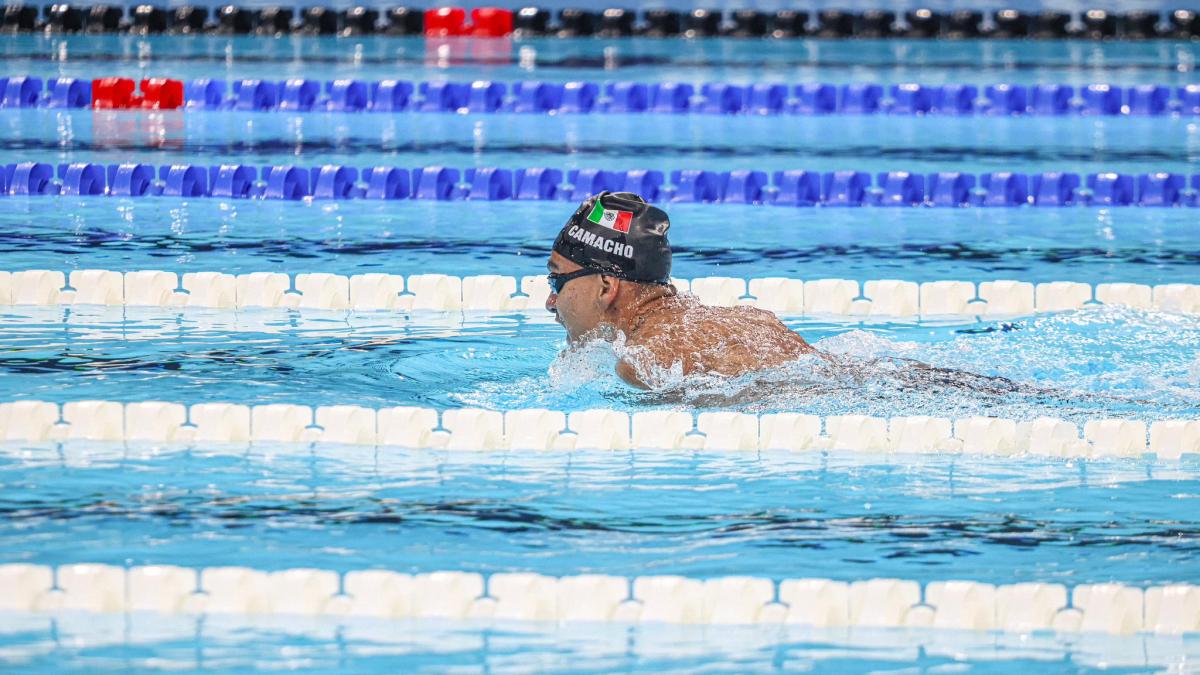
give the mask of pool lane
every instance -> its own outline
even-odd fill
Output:
[[[1032,581],[1074,584],[1115,582],[1141,586],[1195,581],[1191,573],[1200,560],[1200,524],[1189,506],[1200,494],[1196,463],[1166,468],[1148,460],[1078,461],[940,456],[869,456],[833,453],[625,453],[594,452],[490,453],[315,446],[154,448],[68,442],[61,447],[4,445],[0,458],[0,480],[10,486],[0,500],[0,536],[12,552],[7,561],[57,565],[82,561],[114,564],[235,565],[267,570],[294,567],[346,570],[380,568],[410,573],[449,569],[485,573],[516,571],[546,574],[679,575],[703,578],[744,574],[775,579],[816,576],[849,581],[867,578],[903,578],[923,583],[950,578],[1000,584]]]
[[[1105,307],[1002,321],[912,322],[835,322],[789,318],[786,323],[823,351],[838,356],[838,367],[813,358],[730,382],[660,375],[672,385],[665,394],[632,391],[614,375],[615,354],[605,345],[564,354],[565,334],[546,311],[509,315],[434,313],[166,309],[85,307],[2,307],[5,329],[0,335],[0,399],[143,401],[269,403],[457,408],[579,410],[604,407],[627,411],[678,407],[758,413],[781,412],[833,415],[1038,418],[1057,417],[1079,423],[1093,418],[1199,419],[1200,317]],[[946,376],[914,366],[913,361],[955,371]]]
[[[316,37],[68,35],[11,35],[0,48],[5,72],[50,77],[93,77],[103,76],[203,78],[422,79],[542,79],[550,81],[592,80],[779,82],[827,81],[832,82],[1022,84],[1058,83],[1079,86],[1101,81],[1126,87],[1151,82],[1172,85],[1190,84],[1200,48],[1194,43],[1173,41],[973,40],[852,40],[628,39],[426,40],[421,37]]]
[[[249,272],[412,273],[541,275],[555,235],[574,209],[574,202],[527,202],[335,201],[295,202],[152,197],[148,198],[64,197],[0,197],[0,266],[4,269],[85,269]],[[669,204],[675,276],[689,278],[704,276],[821,278],[988,281],[993,280],[1164,283],[1196,283],[1200,234],[1192,208],[830,208],[724,205]]]
[[[130,112],[78,110],[7,110],[0,110],[0,148],[14,161],[119,163],[266,164],[381,166],[529,167],[635,169],[782,170],[786,169],[939,172],[1019,171],[1029,173],[1051,172],[1194,173],[1200,149],[1200,128],[1191,117],[1036,117],[849,115],[746,115],[594,114],[590,115],[403,113],[304,113],[205,111]]]

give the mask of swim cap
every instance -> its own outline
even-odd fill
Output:
[[[646,203],[644,199],[635,193],[605,191],[584,201],[561,230],[553,246],[554,251],[585,268],[597,269],[605,274],[626,280],[649,283],[669,283],[671,268],[671,252],[667,234],[670,224],[667,214],[662,210]]]

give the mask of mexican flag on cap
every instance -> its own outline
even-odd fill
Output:
[[[616,231],[624,233],[629,232],[630,224],[633,216],[632,212],[603,208],[598,198],[592,210],[586,219],[591,222],[605,226]]]

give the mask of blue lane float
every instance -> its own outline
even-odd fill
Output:
[[[774,171],[774,189],[773,199],[763,200],[781,206],[811,206],[821,202],[821,191],[820,187],[821,175],[816,172],[797,170]]]
[[[795,105],[788,111],[798,114],[831,114],[838,111],[838,102],[837,89],[831,84],[799,84],[793,90]]]
[[[204,168],[190,165],[160,166],[159,175],[162,185],[162,194],[167,196],[186,197],[199,197],[208,195],[208,173]]]
[[[873,114],[879,112],[882,108],[883,90],[881,86],[872,84],[848,84],[842,86],[839,91],[838,101],[839,105],[837,112],[848,114]]]
[[[497,168],[481,168],[477,169],[467,169],[464,173],[465,182],[470,186],[465,196],[466,199],[475,200],[495,201],[513,199],[513,193],[514,179],[512,170]]]
[[[892,103],[891,112],[897,114],[925,114],[931,112],[933,108],[933,94],[931,88],[916,84],[902,84],[892,86],[890,92]]]
[[[879,204],[883,206],[913,206],[922,203],[925,198],[925,181],[923,176],[907,172],[890,172],[877,174],[876,184],[882,192]]]
[[[941,207],[961,207],[976,203],[976,196],[974,192],[977,180],[975,176],[958,172],[940,172],[929,174],[925,203],[932,206]]]
[[[39,93],[39,97],[45,107],[69,109],[76,108],[85,108],[91,106],[92,92],[91,82],[72,78],[59,78],[47,80],[44,98]]]
[[[1128,113],[1132,115],[1143,115],[1154,116],[1166,114],[1171,104],[1170,90],[1166,87],[1155,85],[1140,85],[1128,89]],[[1182,95],[1177,107],[1183,108]]]
[[[870,181],[869,173],[857,171],[837,171],[821,174],[821,196],[823,205],[852,207],[861,206],[866,202]]]
[[[156,168],[147,164],[130,164],[110,165],[107,169],[108,193],[115,196],[140,197],[155,194],[161,194],[161,185],[155,185]]]
[[[1040,173],[992,172],[977,175],[955,172],[924,174],[902,171],[887,172],[782,170],[771,173],[750,169],[727,171],[684,169],[667,172],[645,169],[618,171],[593,168],[562,170],[546,167],[514,169],[495,167],[353,167],[329,164],[320,167],[180,164],[161,166],[136,163],[106,165],[85,163],[59,164],[25,162],[0,166],[0,194],[7,196],[62,195],[84,197],[106,195],[136,198],[154,196],[281,200],[412,199],[442,201],[465,200],[540,200],[579,201],[604,190],[639,192],[652,202],[755,204],[842,207],[880,206],[895,207],[1143,206],[1147,207],[1200,206],[1200,174],[1146,173],[1137,175],[1103,172],[1083,175],[1067,172]]]
[[[931,94],[933,104],[931,112],[938,114],[955,115],[970,115],[975,114],[979,96],[977,87],[973,85],[955,85],[951,84],[933,88]]]
[[[293,200],[299,200],[309,195],[308,184],[310,175],[308,170],[292,166],[271,166],[264,168],[262,174],[265,179],[265,189],[262,196],[266,199]]]
[[[644,196],[648,200],[657,202],[662,200],[664,192],[665,176],[662,171],[639,169],[625,172],[619,183],[623,191],[634,192]]]
[[[1012,206],[1028,203],[1028,178],[1026,174],[1010,172],[992,172],[979,175],[979,183],[983,191],[980,206],[997,206],[1001,207]]]
[[[222,165],[210,167],[209,172],[211,191],[209,195],[215,197],[238,198],[246,198],[262,195],[256,188],[257,170],[253,167],[238,165]]]
[[[378,82],[371,83],[370,92],[370,111],[375,112],[393,112],[407,110],[415,88],[411,82],[396,80],[385,80]]]
[[[1124,96],[1121,88],[1100,84],[1098,85],[1090,85],[1082,89],[1082,105],[1081,112],[1086,115],[1104,115],[1108,116],[1121,114]]]
[[[728,203],[752,204],[764,202],[763,195],[769,184],[766,172],[750,170],[736,170],[728,173],[723,191],[723,202]]]
[[[1089,174],[1086,185],[1091,193],[1091,202],[1098,205],[1109,206],[1125,206],[1135,203],[1134,176],[1113,173]]]
[[[341,79],[326,83],[326,91],[328,96],[327,109],[336,112],[361,112],[369,109],[371,88],[367,83],[357,80]],[[378,86],[374,89],[378,92]]]
[[[530,169],[518,169],[515,174],[516,191],[513,198],[521,200],[552,200],[563,181],[563,174],[561,170],[546,168],[532,168]]]
[[[980,112],[987,115],[1017,115],[1029,113],[1028,99],[1029,95],[1027,87],[1019,85],[998,84],[987,86],[984,90],[984,98],[980,105]]]
[[[78,164],[60,165],[57,173],[62,182],[61,194],[87,196],[104,194],[106,190],[106,180],[104,168],[95,164]]]
[[[250,79],[233,82],[233,95],[228,101],[230,109],[242,111],[268,111],[277,109],[279,101],[279,83]],[[220,82],[211,80],[209,82]]]
[[[1031,181],[1030,196],[1034,204],[1040,206],[1069,206],[1075,204],[1075,195],[1080,185],[1078,174],[1049,172],[1033,176]]]
[[[1050,116],[1076,115],[1122,116],[1200,115],[1200,84],[1177,87],[1150,84],[1127,87],[1097,84],[1077,88],[1060,84],[1019,85],[997,84],[980,89],[972,85],[872,84],[709,83],[575,82],[560,83],[535,81],[508,83],[486,80],[467,82],[339,79],[332,81],[289,79],[284,81],[195,79],[184,83],[185,110],[223,110],[296,113],[323,112],[351,113],[428,112],[434,113],[613,114],[824,115],[1027,115]],[[0,77],[0,108],[87,108],[91,106],[91,81],[68,78]]]
[[[600,97],[600,88],[598,84],[590,82],[570,82],[563,85],[562,104],[556,112],[572,114],[585,114],[593,112]]]
[[[1138,176],[1137,192],[1139,196],[1138,203],[1144,206],[1172,206],[1182,202],[1181,196],[1186,187],[1184,176],[1176,174],[1157,173],[1159,174],[1143,174]]]
[[[744,99],[746,92],[745,88],[722,84],[704,84],[701,88],[701,101],[697,107],[697,112],[712,114],[733,114],[741,110],[746,103]]]
[[[278,109],[287,111],[306,112],[311,111],[320,93],[320,83],[316,81],[300,79],[291,79],[284,82],[282,96]],[[185,100],[187,89],[185,85]]]
[[[412,181],[413,189],[411,198],[418,199],[445,201],[465,198],[466,192],[458,189],[459,177],[459,170],[452,168],[436,166],[413,169],[412,174]]]
[[[605,85],[604,89],[606,100],[605,111],[619,113],[639,113],[647,110],[649,96],[649,86],[643,83],[631,82],[617,82]]]
[[[364,185],[362,197],[368,199],[376,199],[391,200],[408,198],[411,194],[410,172],[393,167],[376,167],[364,169],[362,173]]]
[[[184,87],[186,108],[199,109],[218,109],[224,104],[226,96],[226,81],[217,79],[197,79],[186,81]]]
[[[1056,116],[1066,115],[1070,112],[1074,91],[1072,87],[1062,85],[1044,84],[1034,86],[1031,90],[1030,104],[1032,113],[1041,115]]]
[[[727,180],[728,176],[711,171],[697,170],[678,170],[671,172],[671,181],[676,187],[676,192],[671,201],[680,202],[714,203],[722,200],[723,177]]]

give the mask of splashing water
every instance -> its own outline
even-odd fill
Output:
[[[616,340],[612,343],[601,339],[591,340],[562,351],[549,367],[549,383],[557,393],[566,394],[577,392],[593,382],[606,378],[612,374],[615,362],[624,350],[625,337],[624,333],[618,333]]]
[[[632,349],[621,342],[596,341],[560,353],[550,366],[547,378],[529,377],[462,397],[474,404],[505,408],[542,406],[569,410],[603,406],[635,410],[659,407],[732,409],[747,412],[801,412],[810,414],[925,415],[949,417],[980,415],[1026,419],[1049,415],[1074,421],[1100,417],[1159,419],[1200,417],[1200,317],[1167,314],[1116,307],[1098,307],[1007,322],[964,325],[867,326],[838,331],[836,327],[793,324],[804,335],[821,336],[814,343],[822,355],[809,355],[780,366],[733,378],[701,374],[684,376],[678,365],[642,374],[656,386],[650,392],[633,391],[614,376],[614,363]]]

